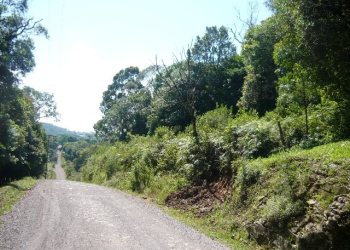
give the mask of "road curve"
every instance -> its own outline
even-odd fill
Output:
[[[26,197],[15,206],[12,212],[2,217],[3,224],[0,229],[0,249],[24,249],[28,250],[41,249],[49,250],[54,249],[62,250],[67,249],[158,249],[226,249],[225,247],[167,216],[160,210],[146,201],[119,191],[91,184],[61,180],[40,181],[38,185],[27,193]]]

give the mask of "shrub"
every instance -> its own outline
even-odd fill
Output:
[[[246,201],[248,194],[248,188],[253,185],[258,181],[261,174],[260,171],[249,166],[247,166],[244,162],[239,168],[238,166],[237,180],[237,184],[236,184],[239,188],[239,194],[240,202],[243,203]],[[239,164],[238,161],[237,164]]]
[[[155,175],[152,181],[147,189],[145,189],[145,193],[150,197],[155,198],[159,205],[160,204],[164,204],[166,197],[172,193],[189,184],[186,178],[180,175],[175,174],[169,175],[170,174],[166,174],[164,175]]]
[[[232,131],[231,146],[234,154],[237,158],[241,157],[246,158],[250,158],[265,157],[275,151],[279,150],[281,146],[280,145],[279,139],[276,133],[274,133],[273,123],[260,119],[261,120],[253,121],[249,122],[239,127],[235,127]]]
[[[301,200],[293,200],[291,197],[283,195],[276,195],[268,199],[262,211],[262,218],[263,218],[271,223],[276,223],[281,225],[282,226],[287,221],[293,217],[294,217],[303,213],[304,211],[304,206]]]
[[[154,135],[157,139],[168,140],[174,138],[175,135],[173,131],[168,127],[164,126],[159,126],[161,127],[158,127],[155,131]]]
[[[198,129],[200,133],[207,134],[215,132],[222,133],[222,132],[226,127],[229,121],[233,119],[232,116],[232,110],[224,106],[219,107],[213,110],[209,111],[198,118],[197,125]]]
[[[132,190],[138,192],[143,192],[145,188],[149,187],[150,184],[153,176],[152,170],[150,169],[146,166],[139,163],[135,165],[135,166],[132,173],[131,186]]]
[[[160,151],[158,163],[156,167],[156,171],[159,172],[159,171],[164,173],[168,172],[173,173],[177,172],[178,167],[177,166],[177,162],[178,154],[177,156],[178,150],[178,146],[175,141],[175,143],[170,142],[165,144],[162,150]]]
[[[190,169],[189,178],[190,180],[197,184],[201,184],[205,180],[209,182],[219,178],[221,176],[230,176],[232,172],[231,164],[232,158],[230,153],[224,145],[222,140],[214,140],[207,137],[206,138],[202,138],[197,142],[193,141],[189,146],[189,150],[187,156],[186,161],[191,170]]]
[[[96,147],[96,151],[90,157],[87,161],[86,165],[82,169],[82,176],[83,180],[101,184],[109,179],[115,172],[120,170],[121,166],[118,163],[118,153],[117,155],[118,150],[116,147],[105,145],[101,145]]]

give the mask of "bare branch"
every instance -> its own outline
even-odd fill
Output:
[[[241,11],[237,8],[235,8],[235,13],[236,19],[240,24],[240,28],[238,28],[236,23],[233,24],[233,28],[231,30],[234,40],[240,44],[243,44],[244,40],[244,35],[246,31],[247,30],[255,26],[257,23],[258,18],[259,14],[259,7],[257,2],[255,1],[249,1],[248,4],[248,17],[244,18],[241,15]]]

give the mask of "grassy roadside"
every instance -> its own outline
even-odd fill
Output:
[[[207,236],[212,239],[216,240],[226,246],[232,249],[239,250],[245,250],[262,249],[253,242],[246,239],[245,232],[242,231],[238,233],[242,236],[239,238],[235,237],[231,232],[231,226],[230,219],[222,217],[217,220],[212,219],[216,216],[197,217],[195,213],[188,211],[183,211],[163,206],[162,208],[164,212],[181,222],[193,228]]]
[[[196,207],[188,211],[184,211],[166,207],[164,201],[167,194],[177,189],[175,184],[181,182],[174,176],[165,176],[157,178],[151,182],[149,187],[145,189],[142,194],[130,192],[130,186],[126,184],[127,176],[104,183],[104,185],[121,189],[150,200],[158,205],[167,213],[173,217],[233,249],[263,249],[250,239],[245,225],[261,219],[270,221],[276,218],[288,220],[290,224],[295,223],[296,212],[302,217],[312,213],[313,209],[306,201],[316,201],[321,212],[325,211],[334,200],[337,195],[348,192],[344,189],[348,182],[350,167],[350,140],[320,146],[308,150],[298,149],[279,153],[266,158],[262,158],[235,163],[237,168],[231,195],[224,204],[217,206],[208,214],[200,217],[196,215]],[[316,177],[319,185],[312,189],[310,187]],[[296,200],[291,198],[294,194],[299,196]]]
[[[169,215],[233,249],[265,249],[274,247],[265,243],[257,243],[254,233],[254,226],[262,224],[269,234],[262,233],[261,237],[268,242],[273,242],[278,238],[277,244],[295,245],[298,239],[305,234],[312,235],[313,232],[309,230],[304,221],[311,218],[316,228],[326,224],[326,220],[320,220],[339,196],[349,195],[350,147],[350,141],[341,141],[307,149],[295,148],[291,150],[274,154],[268,157],[249,160],[237,160],[231,163],[235,174],[232,180],[232,192],[226,198],[224,203],[214,204],[212,209],[206,214],[198,214],[200,202],[209,197],[199,196],[190,192],[186,193],[181,202],[189,204],[185,211],[167,207],[164,202],[168,195],[191,184],[185,178],[177,174],[164,173],[149,176],[146,187],[138,192],[133,192],[133,171],[116,171],[109,179],[102,171],[94,174],[99,174],[97,179],[94,183],[122,190],[151,201],[156,204]],[[109,160],[113,162],[117,158],[109,158],[105,155],[101,156],[104,161]],[[296,227],[299,231],[297,235],[290,234]],[[193,198],[192,194],[197,202],[193,204],[187,198]],[[345,207],[345,212],[350,211],[350,207]],[[100,161],[92,162],[98,165]],[[114,152],[106,155],[114,155]]]
[[[54,170],[55,164],[54,162],[50,162],[48,165],[47,176],[48,179],[56,179],[56,174]]]
[[[317,147],[307,150],[295,149],[288,152],[284,152],[265,158],[245,161],[240,163],[234,181],[232,194],[225,203],[218,206],[205,216],[199,217],[192,211],[181,211],[168,208],[164,209],[167,213],[210,237],[222,242],[233,249],[262,249],[255,242],[249,239],[248,233],[244,225],[260,219],[268,220],[272,218],[287,218],[291,224],[295,222],[294,211],[289,207],[294,207],[296,203],[289,199],[290,194],[300,195],[300,200],[316,201],[321,212],[326,211],[337,195],[348,192],[345,187],[349,184],[350,158],[350,141],[343,141]],[[298,215],[305,216],[314,210],[306,202],[301,205],[304,212]],[[319,186],[309,190],[310,182],[316,175]],[[276,202],[277,198],[284,200],[284,205]],[[242,191],[247,196],[242,204]],[[262,196],[266,201],[262,202]],[[286,184],[286,180],[291,183]]]
[[[14,204],[20,200],[25,194],[25,193],[36,185],[37,181],[37,180],[30,177],[26,177],[26,178],[6,184],[7,185],[0,186],[0,216],[10,212]]]
[[[66,160],[63,154],[61,158],[61,162],[62,168],[63,168],[66,175],[66,177],[68,180],[77,181],[81,181],[81,173],[76,171],[72,163],[72,162]]]

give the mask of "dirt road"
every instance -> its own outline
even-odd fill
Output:
[[[2,217],[3,224],[0,228],[0,249],[43,249],[48,250],[57,249],[61,250],[68,249],[169,249],[226,249],[219,244],[167,216],[160,210],[146,201],[115,190],[95,185],[64,180],[43,180],[33,189],[16,205],[12,212]]]
[[[55,165],[55,169],[54,170],[56,175],[56,179],[61,180],[65,180],[66,178],[66,176],[64,170],[61,165],[61,151],[59,150],[57,150],[57,161]]]

